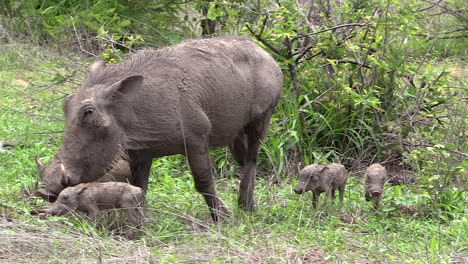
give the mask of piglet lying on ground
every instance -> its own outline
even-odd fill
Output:
[[[71,211],[77,210],[86,213],[90,220],[95,221],[97,216],[102,210],[116,208],[122,208],[127,214],[129,226],[130,225],[139,229],[143,222],[144,218],[143,205],[144,207],[145,196],[141,188],[126,183],[118,182],[106,182],[100,183],[95,182],[91,183],[85,183],[66,188],[60,193],[56,201],[48,208],[44,210],[37,210],[38,213],[44,213],[52,215],[64,215]],[[133,237],[132,230],[127,231],[127,237]]]
[[[366,169],[364,176],[363,181],[365,196],[366,200],[368,201],[372,200],[374,202],[374,206],[377,210],[382,195],[384,186],[386,179],[386,170],[381,164],[375,163],[377,164],[373,164]]]
[[[332,164],[324,165],[315,164],[304,167],[300,172],[297,184],[294,190],[297,194],[302,194],[310,190],[313,192],[313,206],[316,208],[318,198],[320,194],[324,192],[333,199],[335,198],[335,190],[338,189],[340,201],[342,201],[346,182],[348,178],[348,174],[344,166],[339,164]]]

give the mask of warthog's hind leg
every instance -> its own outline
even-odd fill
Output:
[[[255,209],[254,194],[257,160],[258,152],[263,138],[267,131],[272,111],[272,109],[264,113],[264,115],[252,121],[244,128],[244,132],[247,138],[247,149],[244,160],[243,175],[240,185],[239,201],[239,206],[246,211],[252,211]]]

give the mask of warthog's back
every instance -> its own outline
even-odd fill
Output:
[[[146,50],[138,52],[125,62],[105,69],[89,76],[86,85],[91,87],[99,83],[112,83],[127,76],[140,75],[144,77],[143,86],[132,100],[124,102],[115,110],[119,112],[116,116],[129,137],[130,149],[139,149],[144,148],[157,149],[164,155],[179,153],[184,149],[174,146],[184,140],[189,140],[192,135],[209,133],[209,146],[220,146],[229,144],[245,125],[261,116],[276,105],[282,89],[282,74],[280,68],[270,55],[248,39],[238,38],[214,38],[188,41],[175,46],[156,50]]]
[[[335,186],[340,185],[346,182],[348,177],[347,171],[346,170],[344,166],[340,164],[333,163],[331,164],[323,165],[319,165],[319,168],[326,168],[322,173],[321,177],[324,181],[324,184],[329,185],[330,183]]]
[[[127,202],[132,201],[136,204],[144,201],[145,197],[143,192],[141,188],[131,185],[127,183],[119,182],[103,182],[105,183],[91,182],[93,183],[88,183],[84,186],[87,186],[89,190],[89,194],[91,195],[93,200],[97,202],[103,209],[107,208],[120,207]]]

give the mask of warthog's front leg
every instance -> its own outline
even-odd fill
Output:
[[[198,142],[187,145],[187,156],[194,179],[196,190],[204,197],[207,204],[210,209],[212,218],[216,222],[222,222],[229,214],[228,210],[225,207],[220,199],[216,195],[209,154],[208,143],[205,138],[201,138]]]

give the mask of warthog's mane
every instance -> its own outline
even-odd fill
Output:
[[[92,86],[98,84],[108,84],[142,72],[148,64],[152,63],[156,60],[164,58],[171,55],[172,51],[172,47],[167,47],[162,49],[154,50],[141,50],[133,54],[126,60],[120,63],[116,64],[112,64],[108,65],[104,68],[99,69],[93,72],[89,72],[83,86]]]
[[[209,51],[206,56],[217,53],[227,53],[232,51],[228,49],[232,42],[242,42],[246,54],[254,54],[253,50],[257,47],[251,43],[250,38],[244,37],[227,37],[223,38],[209,39],[188,40],[174,46],[170,46],[154,50],[150,49],[146,49],[138,51],[122,62],[117,64],[110,64],[105,67],[92,72],[88,72],[84,85],[89,87],[98,84],[109,84],[133,75],[144,74],[145,68],[152,67],[156,65],[163,65],[167,62],[173,65],[184,65],[197,63],[197,59],[187,59],[188,56],[181,58],[179,55],[181,51],[187,55],[192,53]]]

